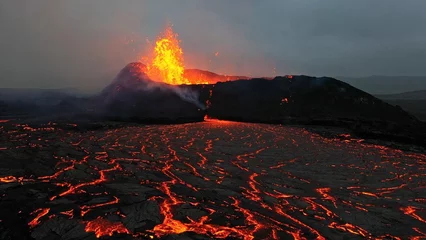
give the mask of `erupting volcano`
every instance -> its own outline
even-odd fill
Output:
[[[170,25],[157,41],[147,62],[129,63],[101,93],[89,98],[59,104],[57,113],[70,112],[65,120],[40,123],[38,118],[0,120],[0,239],[178,239],[294,239],[298,240],[313,239],[420,239],[426,237],[425,149],[413,149],[387,141],[392,140],[426,145],[426,126],[409,114],[341,81],[329,77],[286,76],[269,79],[226,76],[194,69],[185,69],[183,53],[177,36]],[[371,141],[370,136],[387,139]]]
[[[146,66],[142,65],[140,71],[148,75],[149,78],[154,81],[166,83],[172,85],[208,84],[213,84],[222,81],[228,81],[240,79],[249,79],[248,77],[240,76],[233,76],[221,75],[206,71],[195,69],[185,69],[184,62],[184,52],[180,45],[180,41],[178,38],[178,34],[174,32],[171,24],[169,24],[164,31],[158,38],[151,52],[150,57],[144,57],[147,61]],[[215,54],[217,57],[218,53]]]
[[[183,76],[184,75],[183,52],[179,44],[178,34],[174,33],[171,24],[166,29],[165,33],[161,36],[160,36],[155,45],[154,52],[154,56],[150,63],[147,64],[146,68],[146,72],[151,79],[156,81],[160,81],[165,83],[174,85],[189,84],[199,84],[201,82],[191,81]]]

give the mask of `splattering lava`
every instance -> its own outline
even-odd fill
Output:
[[[202,81],[198,78],[191,78],[191,79],[184,77],[184,62],[183,51],[180,46],[180,42],[178,38],[178,34],[173,32],[172,26],[170,24],[166,29],[164,33],[159,37],[155,44],[153,51],[153,57],[151,61],[147,64],[146,69],[146,73],[152,80],[159,81],[169,84],[173,85],[192,84],[206,84],[207,82]]]
[[[0,153],[0,208],[0,226],[10,226],[24,219],[28,227],[26,231],[35,239],[43,239],[53,236],[76,239],[87,239],[88,235],[104,239],[119,237],[142,239],[162,238],[175,234],[191,238],[246,239],[419,239],[426,237],[426,173],[426,155],[398,150],[366,143],[347,134],[334,138],[325,138],[304,129],[262,124],[250,124],[210,119],[206,122],[181,125],[124,127],[94,131],[74,131],[54,125],[36,127],[15,123],[4,123],[0,138],[8,147]],[[19,204],[15,204],[18,195]]]
[[[99,217],[94,220],[87,222],[85,229],[86,232],[94,232],[97,238],[104,236],[113,236],[114,233],[118,233],[131,234],[121,222],[111,222],[107,220],[100,217]]]
[[[140,62],[147,64],[145,65],[141,64],[139,71],[147,74],[150,79],[159,82],[163,82],[172,85],[182,85],[205,84],[214,84],[218,82],[231,81],[239,79],[250,79],[249,77],[243,76],[239,76],[221,75],[207,71],[198,70],[194,69],[190,70],[185,70],[184,59],[184,52],[180,45],[181,42],[178,37],[178,34],[174,32],[171,24],[169,24],[163,33],[158,38],[154,46],[150,51],[150,56],[144,56]],[[215,57],[219,56],[219,52],[215,52]]]

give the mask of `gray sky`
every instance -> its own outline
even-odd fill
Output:
[[[301,74],[323,76],[411,75],[426,75],[426,0],[420,0],[131,0],[38,0],[6,0],[0,2],[0,87],[64,87],[99,88],[107,85],[125,64],[140,58],[147,46],[146,39],[153,41],[165,27],[169,20],[182,41],[186,67],[205,69],[227,74],[236,74],[257,76],[274,75],[274,67],[277,74]]]

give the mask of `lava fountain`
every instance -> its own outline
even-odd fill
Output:
[[[160,35],[155,44],[153,51],[153,56],[151,60],[146,67],[146,72],[149,77],[153,80],[162,82],[173,85],[190,84],[206,84],[207,82],[200,81],[198,78],[190,79],[184,77],[184,70],[185,72],[184,63],[183,51],[180,45],[180,41],[178,38],[178,34],[174,33],[171,24],[166,29],[164,33]]]

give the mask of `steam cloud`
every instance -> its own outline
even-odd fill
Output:
[[[127,69],[123,69],[114,80],[112,85],[104,89],[109,92],[115,88],[116,84],[124,88],[128,89],[132,89],[133,91],[148,92],[158,89],[165,91],[169,91],[173,92],[179,96],[182,100],[193,104],[203,110],[207,109],[205,105],[199,101],[199,93],[189,88],[182,86],[176,86],[167,84],[160,82],[154,81],[147,76],[144,72],[134,72],[131,74],[126,74]]]
[[[192,103],[201,109],[204,110],[206,109],[205,105],[200,102],[199,99],[199,93],[193,90],[186,88],[181,88],[174,86],[167,85],[183,100],[191,103]]]

